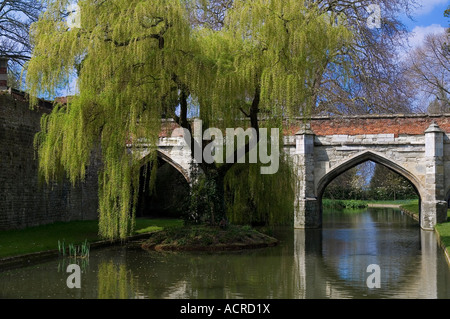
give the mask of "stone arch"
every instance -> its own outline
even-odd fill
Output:
[[[156,152],[157,152],[157,157],[169,164],[179,172],[181,173],[181,174],[185,179],[190,186],[191,184],[191,178],[189,173],[187,169],[183,168],[183,166],[174,160],[168,155],[164,152],[158,149]],[[140,162],[141,162],[141,166],[145,165],[149,159],[150,155],[150,153],[149,153],[142,158]]]
[[[189,194],[191,185],[189,174],[183,166],[163,151],[157,150],[157,163],[147,165],[154,154],[149,153],[142,157],[139,162],[140,167],[139,180],[139,187],[136,191],[138,192],[137,196],[136,217],[143,217],[180,218],[182,207],[180,205]],[[151,181],[150,178],[153,165],[157,165],[157,170],[155,180]],[[150,188],[151,183],[153,183],[154,189]]]
[[[372,161],[376,163],[384,166],[388,168],[397,173],[405,178],[412,184],[416,191],[419,196],[419,202],[421,201],[422,195],[422,189],[421,184],[418,178],[413,174],[403,167],[391,160],[378,153],[370,151],[366,151],[356,155],[341,163],[334,168],[323,176],[320,179],[316,187],[316,192],[318,200],[321,202],[323,194],[327,185],[338,176],[340,175],[349,169],[367,161]]]

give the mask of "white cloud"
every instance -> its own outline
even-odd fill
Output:
[[[428,34],[437,34],[442,33],[446,30],[445,29],[444,27],[438,24],[433,24],[425,27],[421,26],[416,26],[411,32],[408,39],[409,43],[409,44],[412,48],[413,49],[421,45]]]
[[[430,13],[436,6],[443,5],[448,3],[448,0],[419,0],[418,2],[417,0],[418,6],[418,8],[414,11],[413,15],[420,16],[420,15],[424,15]]]
[[[433,24],[428,26],[417,26],[408,34],[407,42],[405,46],[399,46],[398,51],[399,56],[398,57],[401,62],[408,54],[408,53],[418,47],[423,43],[425,38],[428,34],[432,34],[441,33],[445,31],[444,27],[438,24]]]

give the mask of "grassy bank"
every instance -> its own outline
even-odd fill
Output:
[[[444,223],[436,225],[436,229],[439,234],[442,244],[446,247],[449,252],[450,252],[450,216],[449,216],[446,223]]]
[[[442,243],[447,249],[449,252],[450,250],[450,210],[448,210],[447,213],[447,222],[442,223],[436,225],[436,230],[438,233]],[[406,204],[408,205],[402,205],[401,208],[414,214],[418,216],[419,216],[419,210],[420,212],[418,201],[414,202],[416,203]]]
[[[414,214],[415,215],[419,216],[419,210],[420,212],[418,200],[415,201],[407,204],[405,204],[401,205],[401,208],[409,212]]]
[[[58,249],[58,240],[68,243],[79,244],[86,240],[89,242],[93,242],[101,240],[98,235],[98,221],[87,221],[59,222],[47,225],[18,230],[0,231],[0,258],[8,257],[43,251]],[[135,234],[139,234],[163,229],[169,227],[180,226],[184,223],[180,220],[170,219],[136,219]]]

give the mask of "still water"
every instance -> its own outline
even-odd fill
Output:
[[[134,248],[121,246],[92,251],[88,263],[82,264],[81,289],[69,289],[65,283],[69,275],[65,270],[70,261],[58,259],[30,267],[0,272],[0,298],[187,298],[224,299],[245,298],[251,299],[346,298],[450,298],[450,270],[433,232],[422,231],[416,222],[395,209],[370,208],[359,212],[325,212],[323,218],[323,229],[309,230],[277,229],[277,236],[282,240],[278,246],[270,248],[236,252],[206,253],[165,253],[149,252]],[[372,274],[366,270],[372,263],[380,266],[380,288],[368,289],[366,280]]]

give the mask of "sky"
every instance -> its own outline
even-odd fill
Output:
[[[412,13],[412,20],[406,16],[402,19],[410,32],[409,43],[412,48],[413,48],[421,44],[426,34],[443,32],[447,28],[449,27],[449,18],[444,17],[444,12],[450,4],[450,0],[418,0],[417,3],[422,5]]]

